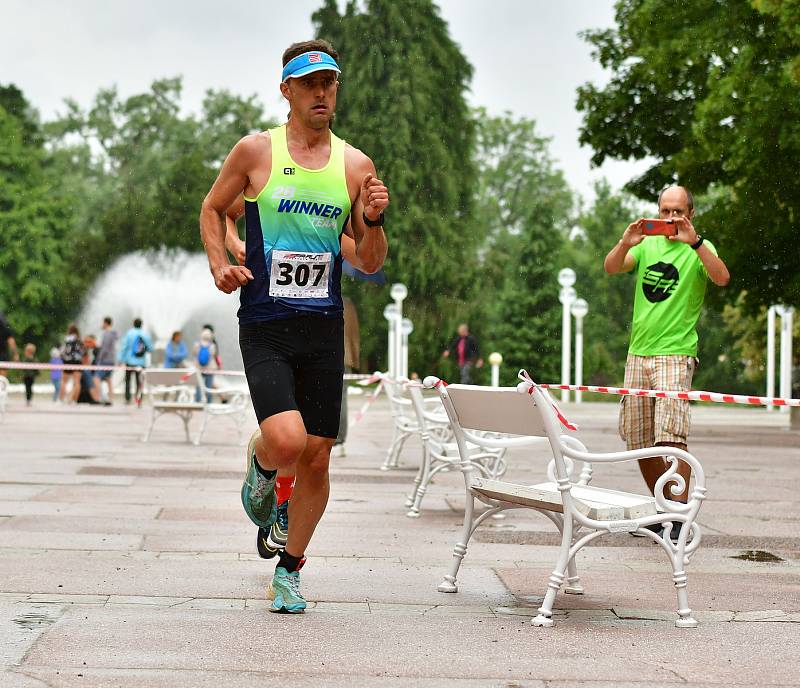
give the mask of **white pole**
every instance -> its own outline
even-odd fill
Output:
[[[499,387],[499,370],[503,360],[502,355],[498,352],[492,352],[488,359],[491,366],[491,387]]]
[[[780,368],[780,396],[783,398],[791,398],[792,351],[793,306],[783,306],[781,314]],[[789,407],[784,406],[780,408],[782,413],[789,413]]]
[[[408,353],[409,349],[408,344],[410,334],[413,332],[413,324],[411,320],[407,318],[403,318],[400,324],[402,332],[402,348],[401,359],[402,365],[400,373],[401,377],[408,378]]]
[[[407,289],[405,285],[401,283],[397,283],[392,285],[390,292],[391,297],[394,301],[396,306],[395,321],[395,341],[394,345],[395,361],[395,371],[397,376],[402,375],[402,314],[403,310],[402,307],[403,301],[407,295]]]
[[[570,310],[576,321],[575,330],[575,384],[579,386],[582,385],[583,379],[583,320],[588,312],[588,304],[585,299],[580,298],[573,301]],[[576,403],[582,403],[582,392],[576,390],[575,395],[575,399]]]
[[[570,307],[577,295],[572,287],[576,279],[575,271],[567,267],[559,271],[558,279],[559,284],[562,288],[559,294],[559,299],[563,306],[562,317],[562,352],[561,385],[569,385],[570,369],[571,339],[571,322]],[[569,402],[570,398],[569,390],[562,390],[561,397],[562,402]]]
[[[766,372],[767,376],[766,387],[766,396],[772,399],[775,395],[774,383],[775,381],[775,330],[776,306],[769,306],[767,317],[767,337]],[[765,409],[769,412],[774,410],[774,405],[767,405]]]
[[[389,321],[388,350],[388,370],[390,377],[396,378],[396,359],[395,348],[396,338],[395,334],[396,324],[396,319],[393,315]]]
[[[582,385],[582,376],[583,372],[582,368],[583,346],[583,317],[576,317],[575,350],[575,384],[578,386]],[[575,394],[575,399],[576,403],[582,403],[582,392],[578,390]]]

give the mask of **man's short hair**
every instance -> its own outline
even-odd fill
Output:
[[[659,210],[662,196],[665,191],[671,188],[678,188],[682,189],[685,193],[687,197],[688,210],[694,210],[694,201],[692,193],[686,187],[679,185],[672,185],[667,187],[666,187],[659,192],[657,203]]]
[[[137,328],[141,328],[142,324],[142,322],[141,318],[136,318],[133,322],[134,327]]]
[[[282,66],[285,67],[288,63],[292,59],[307,52],[314,51],[323,52],[329,55],[338,61],[339,56],[337,52],[330,43],[322,39],[313,40],[295,43],[291,45],[284,51],[282,59]]]
[[[105,316],[103,319],[104,324],[106,324],[110,326],[113,324],[112,318],[109,316]]]

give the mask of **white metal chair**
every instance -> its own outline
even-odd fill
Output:
[[[187,441],[199,445],[210,418],[214,416],[227,415],[234,419],[240,444],[242,439],[242,429],[245,421],[248,394],[244,391],[237,389],[214,389],[205,387],[201,374],[196,369],[145,369],[143,376],[144,394],[148,397],[151,409],[151,422],[143,438],[144,443],[149,441],[156,420],[166,414],[176,415],[182,420]],[[196,437],[192,440],[189,428],[189,423],[193,415],[198,412],[203,414],[202,425]],[[210,398],[217,396],[226,401],[194,401],[197,386]]]
[[[465,469],[447,416],[441,403],[437,404],[439,413],[429,409],[422,391],[422,385],[417,382],[410,382],[406,385],[416,417],[423,449],[423,456],[421,468],[415,479],[414,489],[405,505],[410,507],[407,516],[414,518],[419,517],[421,503],[429,485],[438,473],[454,469]],[[480,433],[481,443],[467,442],[469,457],[465,464],[483,477],[496,479],[504,476],[507,466],[505,458],[506,448],[514,444],[499,445],[493,441],[500,436]],[[437,402],[439,397],[433,397]]]
[[[393,436],[384,462],[379,470],[386,471],[399,467],[399,456],[407,439],[420,432],[419,424],[410,399],[404,388],[405,379],[398,380],[386,374],[380,374],[389,401],[393,424]],[[449,429],[446,415],[440,409],[440,417],[439,424]],[[407,501],[406,506],[411,506],[415,492],[412,492]],[[422,463],[414,483],[419,484],[422,468]],[[435,397],[431,400],[441,409],[441,403]]]
[[[480,523],[491,514],[504,509],[527,507],[540,512],[553,522],[561,534],[559,553],[543,602],[532,622],[536,626],[553,626],[552,612],[556,594],[567,579],[566,593],[583,593],[575,567],[575,556],[581,548],[605,534],[634,532],[649,537],[665,550],[670,564],[678,602],[676,627],[693,627],[697,625],[688,603],[686,566],[692,553],[700,546],[701,534],[696,518],[706,492],[702,466],[694,456],[677,448],[661,447],[610,453],[590,453],[576,438],[561,434],[560,415],[549,393],[531,382],[521,382],[517,388],[490,388],[461,385],[444,386],[435,378],[426,378],[425,386],[437,387],[452,425],[462,458],[469,456],[467,442],[472,441],[476,430],[546,436],[552,455],[548,468],[548,482],[527,486],[480,478],[472,479],[461,541],[456,544],[451,572],[438,587],[441,592],[457,592],[456,577],[471,535]],[[655,455],[669,456],[673,462],[656,483],[656,497],[587,486],[593,470],[590,463],[614,463],[648,458]],[[680,494],[686,485],[678,472],[678,459],[690,464],[694,478],[694,486],[686,505],[663,497],[664,488],[668,486],[672,494]],[[474,498],[491,507],[474,519]],[[664,524],[662,533],[651,532],[646,526]],[[575,462],[584,462],[580,475],[574,479]],[[675,527],[680,530],[675,543],[670,537]]]

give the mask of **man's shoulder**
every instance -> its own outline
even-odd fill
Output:
[[[346,169],[351,170],[368,172],[373,168],[372,160],[364,152],[348,143],[346,141],[344,152]]]

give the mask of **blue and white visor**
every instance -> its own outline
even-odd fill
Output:
[[[282,82],[290,78],[301,77],[316,71],[325,70],[329,70],[341,73],[340,69],[334,58],[325,52],[315,51],[310,51],[297,56],[288,62],[283,69],[282,76]]]

